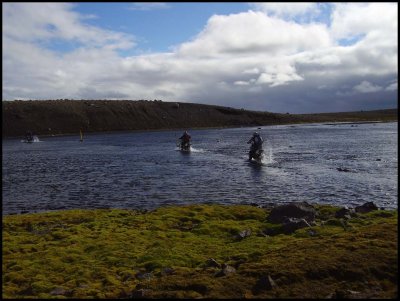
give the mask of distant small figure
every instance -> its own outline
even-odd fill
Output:
[[[83,142],[83,134],[81,129],[80,132],[80,142]]]
[[[25,136],[26,141],[29,142],[33,142],[33,133],[30,131],[28,131]]]
[[[247,143],[248,144],[252,143],[249,153],[249,161],[257,155],[255,154],[262,152],[262,145],[264,141],[258,132],[254,132],[253,135]]]
[[[189,149],[190,147],[190,143],[191,137],[186,130],[180,138],[179,138],[181,141],[181,149]]]

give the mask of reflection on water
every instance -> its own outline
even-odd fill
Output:
[[[180,152],[175,143],[181,131],[164,131],[140,133],[88,134],[82,144],[76,136],[41,138],[41,143],[21,143],[19,139],[3,140],[3,214],[74,208],[144,208],[149,209],[168,204],[209,203],[252,203],[263,204],[302,201],[354,206],[372,200],[379,206],[387,208],[397,208],[397,123],[361,124],[352,128],[350,124],[336,125],[317,124],[289,126],[266,126],[259,130],[265,139],[265,157],[262,165],[247,162],[248,140],[255,128],[199,130],[191,131],[193,143],[191,153]]]

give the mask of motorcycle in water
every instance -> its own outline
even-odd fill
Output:
[[[247,140],[247,144],[251,144],[251,146],[249,152],[249,160],[250,162],[254,162],[260,164],[262,164],[263,156],[263,152],[262,145],[264,141],[258,132],[254,132],[252,136],[248,142]]]
[[[191,150],[191,144],[189,143],[184,143],[186,144],[181,144],[181,151],[183,151],[190,152]]]
[[[191,144],[189,142],[183,143],[182,142],[178,140],[177,143],[177,147],[181,148],[180,149],[180,151],[185,152],[190,152],[191,150]]]
[[[20,141],[24,143],[29,143],[38,142],[40,141],[37,135],[28,134],[24,137],[26,138]]]
[[[261,164],[264,157],[264,152],[262,148],[253,149],[253,147],[252,147],[249,152],[249,161],[255,160],[254,161],[255,163]]]

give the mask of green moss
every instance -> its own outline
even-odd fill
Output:
[[[323,298],[339,289],[345,290],[368,291],[372,282],[375,286],[374,297],[395,297],[397,290],[397,212],[380,210],[358,215],[350,220],[334,218],[338,208],[324,205],[317,207],[317,226],[301,229],[290,235],[265,236],[265,230],[279,231],[281,225],[267,223],[268,210],[250,206],[191,205],[163,207],[146,213],[131,210],[108,209],[98,210],[72,210],[35,214],[3,216],[3,297],[14,298],[66,298],[116,298],[129,297],[133,290],[145,289],[148,297],[163,298]],[[278,285],[273,290],[255,291],[254,287],[260,277],[266,274],[270,275]],[[236,272],[222,277],[215,277],[220,268],[206,265],[209,258],[236,268]],[[51,295],[52,290],[62,287],[69,292],[57,296]],[[240,239],[236,236],[244,230],[250,230],[251,234]],[[146,277],[139,277],[140,273],[148,273]]]

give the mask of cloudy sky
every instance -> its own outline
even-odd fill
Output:
[[[114,3],[50,3],[3,3],[3,100],[26,99],[140,99],[187,102],[220,105],[259,111],[301,113],[332,112],[397,108],[398,94],[398,2],[376,3],[271,3],[209,3],[161,3],[157,2],[143,3],[126,2]]]

